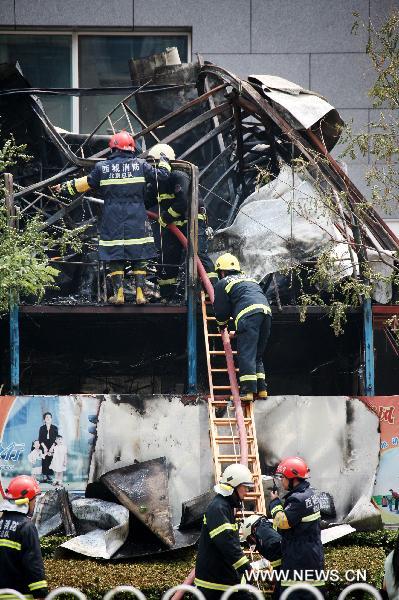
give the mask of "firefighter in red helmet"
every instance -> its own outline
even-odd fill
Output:
[[[281,571],[285,574],[281,581],[281,593],[287,587],[294,586],[298,583],[306,583],[318,588],[319,592],[323,591],[324,582],[320,580],[318,574],[324,567],[324,554],[321,539],[319,498],[307,480],[310,472],[306,463],[302,458],[295,456],[282,460],[276,470],[276,476],[281,478],[282,487],[287,492],[281,501],[277,492],[272,492],[269,509],[273,518],[273,526],[280,532],[282,539],[282,560]],[[311,600],[313,595],[303,591],[297,592],[293,591],[289,597],[295,600]]]
[[[8,503],[1,514],[0,521],[0,588],[7,588],[15,590],[26,597],[43,598],[49,593],[44,568],[37,529],[31,520],[37,497],[41,492],[39,485],[33,477],[25,475],[20,475],[11,480],[4,496]],[[10,595],[8,599],[16,598]]]
[[[156,168],[145,161],[135,156],[135,140],[127,131],[122,131],[112,136],[109,142],[111,153],[108,159],[97,163],[89,175],[68,181],[61,185],[53,186],[54,190],[72,197],[93,188],[99,190],[104,200],[104,207],[99,235],[99,260],[109,262],[113,294],[109,299],[112,304],[124,304],[123,282],[125,260],[132,263],[136,286],[136,304],[145,304],[144,285],[148,260],[156,256],[153,234],[144,206],[146,183],[153,181],[168,179],[171,169],[167,158],[163,154]]]

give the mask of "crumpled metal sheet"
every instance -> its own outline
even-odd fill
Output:
[[[62,517],[58,497],[57,490],[48,490],[45,494],[37,498],[33,519],[39,534],[40,538],[55,532],[62,527]]]
[[[101,500],[93,499],[80,498],[72,501],[72,510],[74,515],[78,520],[81,528],[90,530],[88,532],[73,538],[62,544],[60,547],[86,556],[97,558],[109,559],[122,547],[128,536],[129,530],[129,511],[123,506]]]
[[[272,103],[278,111],[296,130],[312,128],[329,151],[335,146],[339,139],[344,123],[336,109],[317,93],[307,90],[296,84],[280,77],[268,75],[250,75],[247,81],[261,85],[264,94]]]
[[[342,236],[335,227],[330,216],[322,205],[316,189],[309,180],[305,180],[291,170],[290,166],[285,165],[277,178],[249,196],[242,205],[233,224],[229,227],[216,232],[212,246],[212,258],[227,250],[238,256],[243,270],[251,277],[262,280],[266,275],[312,259],[326,249],[331,239],[335,239],[337,243],[334,250],[339,260],[339,267],[347,274],[351,272],[350,256],[346,244],[342,244]],[[319,206],[321,214],[315,215],[315,206]],[[294,208],[291,215],[290,208],[293,202]]]
[[[118,499],[122,504],[150,529],[153,533],[159,537],[163,543],[170,547],[174,546],[175,542],[169,504],[167,463],[165,457],[162,457],[116,469],[103,475],[100,480]]]
[[[337,514],[335,522],[353,524],[358,528],[378,528],[375,510],[370,501],[379,460],[380,435],[378,417],[372,412],[358,399],[346,397],[294,396],[274,396],[263,402],[255,402],[255,414],[260,458],[263,473],[271,473],[280,460],[287,456],[294,455],[302,456],[310,466],[311,476],[310,482],[316,489],[332,493]]]

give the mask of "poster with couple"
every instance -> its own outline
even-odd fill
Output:
[[[88,477],[91,443],[94,438],[90,431],[99,407],[99,398],[92,395],[79,395],[77,396],[9,396],[1,398],[0,407],[0,481],[2,489],[6,489],[9,480],[16,475],[29,474],[39,481],[43,491],[59,486],[64,486],[74,490],[85,489]]]

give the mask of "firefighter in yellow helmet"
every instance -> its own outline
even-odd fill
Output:
[[[190,201],[190,192],[191,182],[189,174],[177,165],[173,166],[169,179],[163,181],[159,180],[150,182],[147,186],[147,196],[146,205],[160,216],[158,220],[161,227],[161,232],[158,223],[153,226],[154,236],[161,259],[158,271],[161,296],[162,301],[167,302],[175,300],[178,273],[180,265],[183,261],[184,250],[180,242],[173,233],[168,230],[166,226],[173,223],[187,237],[187,213]],[[212,283],[215,284],[218,278],[212,261],[208,254],[207,218],[203,201],[199,197],[198,218],[198,255]],[[165,156],[171,161],[175,161],[175,152],[170,145],[160,143],[153,146],[149,151],[148,156],[159,162],[161,155]]]
[[[263,357],[270,334],[272,317],[269,303],[260,286],[255,279],[250,278],[241,271],[238,259],[230,253],[222,254],[216,261],[215,269],[220,278],[215,287],[214,310],[218,326],[222,329],[227,327],[230,319],[233,318],[236,332],[237,342],[240,393],[241,401],[253,401],[255,393],[260,398],[267,398],[267,392]]]
[[[208,506],[203,518],[203,523],[200,536],[195,570],[196,576],[194,582],[203,594],[207,600],[218,600],[228,588],[240,582],[243,576],[251,566],[249,560],[241,548],[238,527],[235,517],[235,509],[239,508],[242,501],[254,484],[252,474],[247,467],[241,464],[232,464],[225,469],[218,483],[214,488],[216,495]],[[235,592],[234,597],[238,600],[242,600],[247,596]]]

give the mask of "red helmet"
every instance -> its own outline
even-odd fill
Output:
[[[118,149],[123,150],[134,151],[136,146],[134,138],[126,131],[121,131],[121,132],[114,134],[111,138],[109,142],[109,147],[112,149]]]
[[[31,500],[41,493],[41,489],[37,481],[33,477],[26,475],[21,475],[12,479],[9,484],[7,489],[5,491],[5,495],[6,499],[15,501],[20,500],[26,499]]]
[[[278,466],[276,470],[276,475],[282,475],[289,479],[299,478],[304,479],[309,476],[309,469],[307,465],[303,459],[299,457],[295,456],[296,457],[289,457],[283,460]]]

